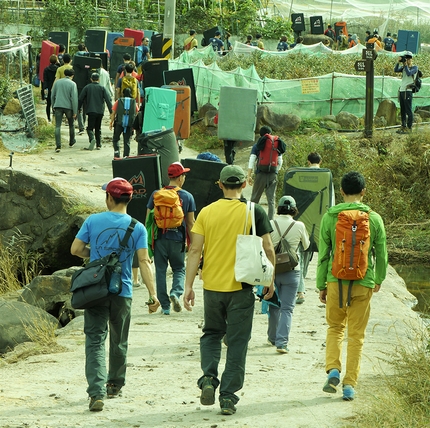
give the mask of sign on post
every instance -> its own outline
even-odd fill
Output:
[[[366,60],[359,60],[355,62],[354,66],[356,71],[361,72],[365,72],[370,71],[371,63],[370,61]]]

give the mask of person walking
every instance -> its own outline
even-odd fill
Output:
[[[380,290],[381,284],[386,276],[388,260],[385,229],[382,217],[361,201],[366,193],[365,178],[358,172],[352,171],[342,176],[340,193],[345,201],[330,208],[324,215],[321,222],[319,245],[319,254],[316,283],[319,293],[320,301],[326,305],[326,320],[328,325],[326,341],[326,359],[325,370],[328,375],[322,391],[329,393],[337,393],[336,387],[340,382],[340,374],[342,370],[342,347],[346,326],[348,329],[347,353],[345,373],[343,377],[343,399],[348,402],[355,398],[355,388],[357,383],[366,328],[370,313],[370,302],[372,295]],[[332,272],[334,262],[338,260],[337,251],[337,225],[342,212],[347,214],[352,210],[357,210],[360,215],[368,215],[368,220],[363,223],[363,228],[367,227],[370,232],[368,252],[365,256],[364,264],[367,268],[362,279],[353,281],[338,279]],[[361,250],[367,246],[365,235],[358,232],[363,240]],[[353,245],[348,240],[343,248]]]
[[[185,51],[189,51],[197,48],[198,47],[198,43],[196,39],[196,30],[192,29],[189,32],[189,37],[186,38],[183,45],[183,50]]]
[[[80,109],[84,103],[86,103],[87,123],[87,132],[90,145],[86,150],[93,150],[96,144],[97,151],[101,149],[101,125],[106,104],[110,114],[112,113],[112,104],[111,99],[105,87],[102,86],[98,83],[100,78],[98,73],[92,73],[91,78],[91,83],[85,86],[80,95],[78,107]]]
[[[214,51],[218,53],[220,55],[222,55],[224,50],[224,44],[222,40],[221,39],[221,33],[220,31],[216,31],[213,37],[209,39],[209,44],[211,44]]]
[[[405,134],[411,132],[414,118],[412,107],[413,95],[411,85],[413,85],[415,79],[418,72],[418,67],[412,64],[413,53],[407,50],[404,55],[400,57],[394,68],[394,72],[398,73],[402,73],[402,78],[400,86],[398,98],[400,106],[401,118],[402,125],[401,129],[396,132],[399,134]]]
[[[43,86],[45,97],[47,102],[46,105],[46,112],[48,123],[51,123],[51,96],[52,88],[54,84],[55,80],[55,76],[58,68],[58,60],[57,55],[54,54],[50,56],[50,65],[45,68],[43,72]]]
[[[271,154],[271,144],[267,141],[276,138],[271,135],[272,129],[267,126],[260,127],[260,137],[257,143],[253,145],[249,159],[247,180],[249,185],[253,186],[251,198],[251,202],[259,203],[263,190],[266,195],[268,207],[268,216],[271,221],[275,211],[275,195],[277,184],[277,176],[282,164],[282,155],[286,149],[286,145],[281,139],[277,138],[277,144],[276,153]],[[263,154],[266,154],[266,158],[272,156],[277,156],[277,166],[271,167],[269,171],[262,171],[261,158]],[[251,177],[254,170],[254,179]]]
[[[65,77],[65,70],[68,69],[72,69],[73,67],[71,64],[71,55],[67,53],[66,52],[63,56],[63,65],[57,68],[55,76],[55,81]]]
[[[200,340],[200,358],[203,375],[196,381],[201,391],[200,401],[202,405],[213,405],[215,401],[215,390],[220,387],[219,401],[222,415],[233,415],[236,411],[236,405],[239,400],[237,393],[243,386],[244,382],[247,348],[251,335],[255,298],[252,285],[235,281],[234,271],[237,235],[243,234],[244,230],[247,210],[246,200],[242,197],[242,192],[246,185],[246,175],[241,167],[234,165],[228,165],[221,170],[219,185],[225,197],[201,209],[192,231],[192,242],[188,254],[184,300],[184,307],[191,312],[195,302],[195,294],[193,290],[193,283],[199,268],[201,255],[204,247],[204,259],[202,272],[203,286],[204,318],[203,335]],[[272,229],[266,214],[260,205],[255,205],[255,216],[256,234],[262,238],[264,251],[271,262],[275,264],[275,255],[270,235]],[[225,335],[228,345],[224,372],[219,380],[218,367],[221,357],[222,340]],[[265,298],[269,299],[273,296],[274,286],[272,281]],[[250,233],[250,221],[246,233]]]
[[[147,248],[147,231],[141,223],[137,222],[125,248],[121,252],[120,260],[122,267],[121,277],[122,289],[120,295],[111,295],[103,299],[96,305],[84,310],[85,356],[85,373],[88,384],[87,392],[90,398],[89,411],[101,411],[105,405],[103,401],[105,394],[109,399],[120,395],[122,388],[125,384],[127,361],[128,338],[131,314],[131,309],[133,290],[131,279],[131,267],[134,251],[138,255],[140,271],[152,301],[151,309],[155,310],[159,304],[155,290],[150,261]],[[132,219],[127,213],[127,206],[132,197],[133,187],[128,181],[122,178],[115,178],[102,187],[106,192],[106,204],[108,211],[90,215],[84,222],[77,234],[71,246],[71,254],[92,261],[105,256],[114,251],[120,252],[119,243],[126,233]],[[106,358],[105,343],[109,331],[109,355],[108,372],[106,368]]]
[[[120,154],[119,141],[122,134],[124,142],[123,155],[125,157],[130,156],[130,140],[132,133],[134,120],[138,111],[135,99],[131,98],[131,92],[129,88],[124,89],[123,97],[118,99],[113,105],[112,110],[109,129],[114,130],[112,140],[114,151],[114,157],[119,158]]]
[[[275,274],[275,284],[278,294],[281,306],[269,305],[268,342],[272,345],[276,346],[276,352],[283,354],[288,353],[289,334],[291,329],[293,311],[295,306],[296,297],[301,275],[300,264],[298,268],[282,273]],[[294,221],[293,217],[299,214],[296,203],[293,197],[288,195],[282,197],[279,201],[277,211],[277,215],[271,222],[272,230],[271,238],[275,249],[285,234],[284,239],[287,241],[291,249],[297,252],[300,243],[305,250],[310,246],[309,237],[303,222],[299,221]]]
[[[78,105],[78,93],[76,84],[73,81],[74,72],[73,68],[64,70],[65,78],[57,81],[53,86],[51,96],[51,101],[54,112],[55,122],[55,135],[56,147],[55,151],[58,153],[61,149],[61,127],[63,115],[67,118],[69,130],[69,147],[72,147],[76,143],[75,134],[74,121],[77,117]]]
[[[185,272],[185,242],[195,222],[194,214],[196,210],[195,200],[192,194],[182,188],[185,182],[186,174],[191,170],[188,168],[184,168],[180,162],[174,162],[168,168],[169,184],[163,189],[176,189],[180,202],[183,214],[183,218],[181,226],[174,228],[168,228],[164,229],[159,227],[153,250],[156,276],[157,294],[159,297],[163,315],[170,315],[170,306],[172,303],[174,312],[180,312],[182,308],[178,299],[182,296],[184,290]],[[166,278],[167,270],[169,263],[173,272],[172,286],[168,295]],[[153,199],[159,190],[153,192],[148,201],[146,219],[148,217],[152,209],[156,208],[156,204]]]

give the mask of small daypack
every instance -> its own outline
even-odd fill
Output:
[[[342,308],[342,280],[349,280],[348,299],[348,305],[349,305],[353,281],[360,280],[365,277],[368,267],[368,260],[370,248],[370,225],[369,212],[357,210],[343,210],[338,215],[338,220],[336,224],[335,241],[332,265],[332,275],[338,279],[339,287],[339,303]]]
[[[275,219],[274,222],[275,226],[280,237],[280,240],[278,244],[275,249],[275,257],[276,261],[275,268],[275,273],[277,274],[287,272],[292,270],[298,265],[299,261],[298,257],[297,252],[293,250],[288,242],[285,238],[288,233],[295,223],[294,219],[290,225],[282,235],[278,224]]]
[[[265,134],[266,138],[264,143],[264,147],[260,148],[259,146],[256,147],[260,150],[259,154],[257,167],[259,171],[264,172],[276,172],[278,165],[278,160],[279,152],[278,148],[279,144],[279,140],[278,136],[273,136],[269,134]]]
[[[153,198],[154,202],[154,217],[158,228],[163,229],[172,229],[180,227],[184,219],[184,214],[181,201],[178,192],[181,188],[177,187],[172,188],[164,187],[155,193]]]
[[[131,92],[131,98],[136,99],[138,95],[138,90],[137,79],[136,79],[132,76],[123,76],[121,84],[121,94],[123,94],[124,89],[129,88]]]
[[[132,127],[136,114],[136,100],[128,97],[118,99],[117,114],[117,123],[122,125],[124,134],[126,132],[128,127]]]
[[[420,90],[422,86],[422,81],[421,79],[423,75],[421,71],[419,69],[415,75],[414,81],[413,83],[408,85],[408,89],[409,87],[412,91],[412,93],[418,93]]]

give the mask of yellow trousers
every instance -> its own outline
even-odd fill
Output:
[[[343,294],[343,307],[339,309],[339,287],[338,283],[328,281],[327,286],[326,311],[326,318],[328,325],[326,344],[326,372],[334,368],[342,371],[341,359],[342,351],[342,345],[346,326],[348,326],[347,339],[347,353],[345,374],[342,383],[346,385],[356,386],[359,372],[366,327],[369,319],[370,311],[370,301],[374,290],[355,283],[352,287],[350,306],[346,306],[348,293],[348,285],[343,285],[342,296]]]

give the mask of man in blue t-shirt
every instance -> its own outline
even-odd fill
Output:
[[[73,242],[71,248],[71,254],[92,261],[105,256],[113,252],[120,252],[122,291],[119,295],[110,295],[94,306],[85,310],[84,315],[84,331],[86,335],[85,349],[86,357],[85,372],[88,384],[87,392],[90,397],[89,411],[101,411],[104,406],[103,399],[106,394],[110,399],[119,395],[121,389],[125,384],[125,379],[127,360],[128,337],[131,314],[132,292],[131,266],[134,252],[137,253],[141,275],[147,287],[150,297],[155,302],[150,307],[150,311],[155,312],[159,305],[155,290],[150,260],[147,248],[147,231],[141,223],[137,222],[125,248],[121,251],[120,242],[124,236],[132,218],[127,214],[127,206],[133,194],[133,187],[128,181],[122,178],[115,178],[102,187],[106,192],[106,205],[109,211],[91,215],[86,219]],[[105,343],[108,332],[110,333],[108,374],[106,368]]]
[[[164,187],[168,189],[179,187],[178,194],[181,201],[184,218],[181,226],[174,229],[158,229],[157,239],[155,241],[153,250],[156,275],[156,280],[157,294],[159,298],[163,314],[170,315],[170,304],[172,303],[174,312],[179,312],[182,310],[179,300],[184,291],[185,271],[185,242],[195,222],[194,213],[196,209],[194,198],[191,194],[182,188],[185,182],[186,174],[190,169],[184,168],[180,162],[174,162],[168,167],[169,185]],[[166,274],[169,263],[172,269],[173,275],[172,286],[169,295],[167,293],[167,287]],[[152,192],[147,205],[147,219],[152,209],[154,209],[154,195],[157,191]]]
[[[224,44],[221,39],[221,35],[220,31],[216,31],[214,37],[209,39],[209,42],[212,46],[214,51],[219,53],[221,55],[224,50]]]
[[[142,40],[141,46],[136,48],[137,52],[136,62],[137,66],[139,66],[144,62],[150,59],[149,46],[149,39],[145,37]]]
[[[391,33],[389,32],[387,32],[387,36],[384,38],[383,42],[384,50],[389,51],[391,52],[394,44],[394,40],[391,36]]]

